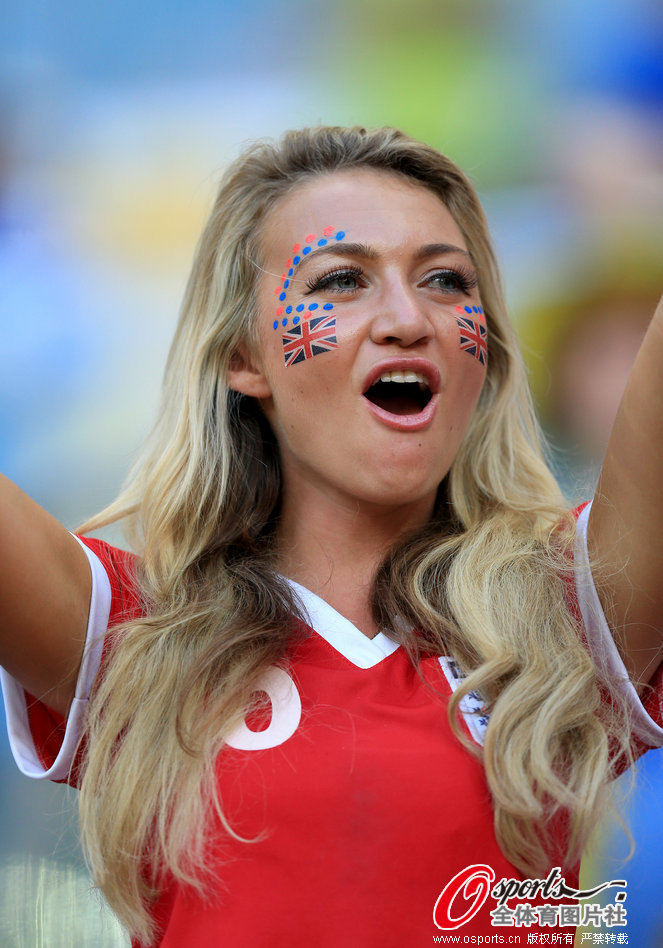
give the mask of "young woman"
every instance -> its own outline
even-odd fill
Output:
[[[83,528],[124,519],[136,555],[69,534],[8,482],[2,487],[2,678],[14,750],[24,772],[80,784],[82,833],[95,880],[138,945],[418,945],[464,918],[463,935],[500,934],[495,898],[480,900],[480,879],[544,878],[557,865],[572,886],[578,856],[601,810],[610,778],[644,748],[663,743],[657,690],[648,686],[660,663],[662,523],[656,500],[661,462],[663,307],[655,315],[618,416],[595,501],[576,518],[569,514],[542,455],[521,361],[505,309],[484,216],[469,181],[447,158],[393,130],[320,128],[287,134],[279,145],[255,145],[228,170],[199,246],[167,368],[160,419],[119,500]],[[476,870],[444,916],[432,915],[442,889],[468,866]],[[559,916],[552,930],[567,938],[573,930]]]

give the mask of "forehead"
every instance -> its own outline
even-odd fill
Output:
[[[300,242],[308,232],[317,233],[327,227],[343,229],[350,240],[365,242],[378,250],[409,245],[447,242],[467,250],[466,243],[452,215],[437,195],[424,186],[404,176],[386,171],[360,168],[343,170],[313,177],[298,185],[278,202],[268,215],[262,230],[263,249],[268,260],[290,255],[293,243]]]

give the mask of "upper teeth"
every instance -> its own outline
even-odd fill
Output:
[[[428,382],[423,374],[409,371],[394,371],[381,374],[380,379],[381,382],[412,383],[418,383],[421,388],[428,388]]]

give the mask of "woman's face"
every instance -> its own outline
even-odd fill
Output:
[[[486,324],[477,289],[476,270],[460,232],[448,210],[432,192],[395,174],[356,168],[321,176],[301,185],[280,201],[266,220],[262,236],[264,268],[259,287],[259,351],[249,368],[231,373],[230,385],[260,398],[280,445],[286,496],[345,504],[421,508],[423,518],[430,516],[438,485],[448,472],[473,412],[486,372]]]

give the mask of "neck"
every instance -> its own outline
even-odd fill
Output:
[[[346,502],[343,498],[313,497],[303,498],[299,493],[296,499],[291,494],[284,496],[278,538],[279,567],[281,572],[317,594],[369,637],[373,637],[378,631],[370,606],[372,588],[378,567],[388,551],[400,537],[428,521],[432,511],[431,499],[406,507],[388,508],[362,504],[356,501]]]

